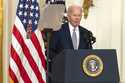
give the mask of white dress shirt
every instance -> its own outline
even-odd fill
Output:
[[[69,22],[68,25],[69,23],[69,27],[71,38],[74,30],[74,28],[76,29],[75,30],[77,38],[77,50],[79,46],[79,37],[80,39],[79,31],[79,27],[77,25],[77,27],[73,27]]]

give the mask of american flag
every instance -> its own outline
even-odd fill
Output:
[[[16,17],[12,32],[12,41],[10,51],[10,58],[9,71],[9,75],[11,79],[14,83],[46,83],[46,60],[45,53],[44,44],[42,36],[42,32],[37,29],[38,24],[40,16],[39,4],[39,0],[19,0],[18,6],[17,8]]]

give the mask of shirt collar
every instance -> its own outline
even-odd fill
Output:
[[[74,28],[69,21],[68,25],[69,23],[69,28],[72,32],[74,29]],[[78,25],[76,28],[75,26],[75,31],[79,30]]]

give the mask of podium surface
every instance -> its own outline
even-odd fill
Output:
[[[105,49],[101,50],[99,49],[95,49],[97,50],[65,50],[55,57],[53,62],[52,65],[52,83],[119,83],[119,74],[117,60],[116,51],[112,49],[107,49],[109,50]],[[101,60],[103,64],[103,69],[101,73],[97,76],[91,76],[87,75],[83,69],[83,64],[82,64],[87,56],[89,56],[90,55],[94,55],[98,56]]]

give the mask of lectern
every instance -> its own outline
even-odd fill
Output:
[[[86,50],[68,50],[70,49],[62,51],[59,55],[57,55],[54,59],[52,65],[52,83],[119,83],[119,75],[117,59],[116,52],[114,49],[104,49]]]

